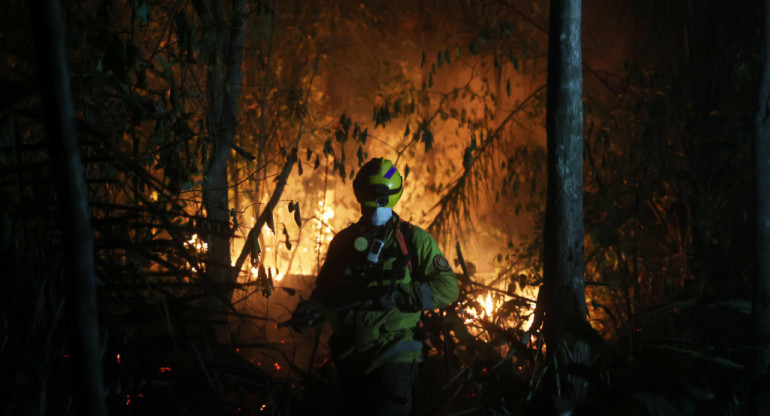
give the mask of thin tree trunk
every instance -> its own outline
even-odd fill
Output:
[[[758,361],[755,367],[756,375],[764,378],[768,378],[768,363],[770,359],[770,0],[764,0],[763,7],[762,77],[759,94],[758,113],[756,119],[756,142],[755,147],[756,179],[756,213],[757,273],[753,306],[753,318],[755,342],[759,348]],[[763,390],[764,396],[760,394],[757,414],[768,414],[763,412],[770,411],[770,398],[767,394],[765,386]]]
[[[212,294],[205,302],[204,307],[210,308],[217,318],[223,318],[229,307],[229,291],[231,271],[230,245],[232,234],[229,226],[228,163],[234,141],[241,84],[243,75],[241,69],[243,55],[245,0],[233,0],[230,16],[224,17],[219,5],[224,3],[198,0],[193,2],[200,19],[201,26],[214,35],[205,38],[205,53],[209,99],[209,113],[207,118],[208,136],[212,145],[203,188],[203,200],[209,225],[206,279],[212,290]]]
[[[58,0],[36,0],[31,12],[33,28],[36,35],[36,49],[47,128],[47,132],[52,171],[55,182],[62,236],[67,313],[68,339],[71,349],[73,379],[71,383],[76,413],[83,415],[107,415],[103,382],[98,317],[95,293],[95,272],[94,247],[87,196],[87,189],[82,169],[76,132],[73,103],[70,89],[64,29]]]
[[[583,148],[582,68],[580,33],[581,15],[581,0],[551,0],[549,38],[547,110],[546,122],[547,142],[548,183],[544,235],[545,247],[544,256],[544,305],[540,305],[544,315],[543,323],[549,360],[557,360],[560,372],[569,364],[586,364],[589,359],[588,345],[585,341],[586,331],[591,329],[586,320],[587,311],[583,282],[584,268],[583,194],[582,166]],[[580,395],[582,381],[576,377],[556,373],[557,394],[575,397]]]

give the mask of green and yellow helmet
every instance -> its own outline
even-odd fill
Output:
[[[390,160],[381,158],[376,158],[370,160],[363,165],[356,176],[353,183],[354,192],[357,199],[363,206],[374,207],[393,207],[399,200],[403,192],[402,179],[401,175]]]

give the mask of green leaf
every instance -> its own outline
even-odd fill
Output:
[[[134,1],[132,5],[134,13],[134,18],[142,25],[146,25],[148,22],[148,10],[146,2],[140,2]]]

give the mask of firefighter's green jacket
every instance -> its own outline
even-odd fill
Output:
[[[330,243],[326,259],[319,273],[313,295],[314,302],[321,304],[327,318],[331,321],[334,332],[329,342],[334,362],[357,367],[367,373],[387,362],[416,362],[422,360],[422,343],[415,340],[413,332],[418,324],[423,310],[431,310],[446,306],[456,301],[460,290],[455,275],[435,241],[425,230],[402,221],[394,214],[387,224],[380,227],[368,227],[359,222],[339,232]],[[398,307],[389,309],[376,301],[395,291],[400,294]],[[368,260],[374,239],[383,241],[384,245],[376,265]],[[403,237],[403,245],[397,241],[399,231]]]

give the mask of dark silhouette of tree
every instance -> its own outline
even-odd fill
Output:
[[[763,9],[762,48],[761,52],[762,68],[756,122],[756,173],[756,221],[757,265],[756,288],[753,306],[754,334],[759,348],[758,361],[754,371],[761,377],[767,377],[768,371],[768,361],[770,357],[770,48],[770,1],[765,0]],[[764,397],[760,398],[759,413],[770,410],[770,400],[767,396],[765,387],[762,392]]]
[[[67,340],[71,347],[73,380],[71,384],[76,412],[83,415],[107,415],[103,385],[101,346],[95,290],[96,280],[94,258],[94,246],[86,183],[83,175],[75,124],[75,113],[71,93],[65,39],[59,0],[40,0],[32,3],[36,6],[31,14],[36,36],[36,49],[48,137],[48,144],[58,203],[59,222],[62,233],[62,244],[65,267],[63,274],[65,279],[68,332]]]
[[[539,307],[542,314],[544,333],[550,359],[563,369],[572,363],[585,364],[589,358],[589,349],[585,337],[590,328],[586,320],[587,310],[585,299],[583,275],[584,271],[583,186],[582,173],[583,138],[582,65],[580,33],[581,15],[581,0],[551,0],[548,66],[546,127],[547,131],[547,164],[548,180],[544,237],[544,283]],[[566,388],[556,394],[579,395],[579,379],[557,372],[557,385]]]

